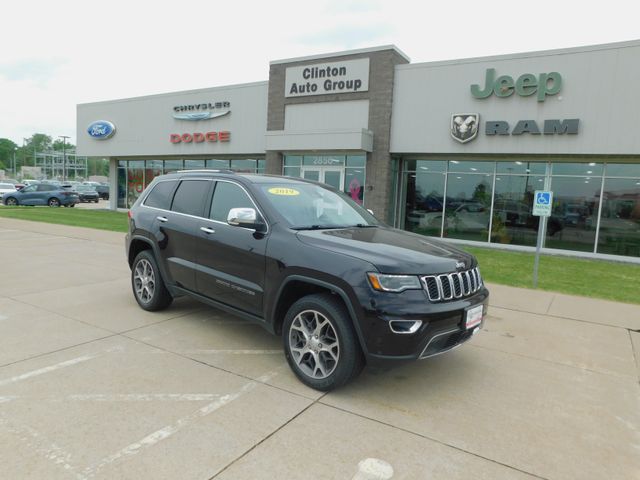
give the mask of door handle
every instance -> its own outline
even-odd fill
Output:
[[[162,216],[158,216],[157,219],[158,220],[163,223],[168,221],[168,218]]]
[[[215,232],[216,231],[212,229],[207,227],[200,227],[200,230],[208,234],[214,234]]]

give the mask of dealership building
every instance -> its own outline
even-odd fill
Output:
[[[535,247],[539,218],[531,213],[536,190],[553,191],[551,213],[547,220],[544,249],[600,257],[613,255],[628,260],[640,259],[640,135],[634,131],[640,120],[640,41],[577,48],[415,64],[395,45],[271,61],[268,81],[77,105],[77,153],[110,159],[111,208],[128,208],[155,176],[178,170],[208,168],[293,176],[319,181],[340,189],[391,225],[420,234],[473,243],[528,249]]]

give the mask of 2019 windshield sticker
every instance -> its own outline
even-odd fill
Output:
[[[296,196],[300,194],[301,193],[297,190],[289,188],[278,187],[274,187],[267,190],[270,194],[284,196]]]

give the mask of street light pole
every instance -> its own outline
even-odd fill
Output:
[[[71,137],[63,135],[58,137],[63,139],[63,182],[67,181],[66,162],[66,140]]]
[[[16,153],[17,147],[14,147],[13,152],[13,178],[16,179]]]

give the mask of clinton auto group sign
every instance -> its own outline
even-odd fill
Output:
[[[285,97],[295,97],[359,92],[368,91],[369,71],[369,58],[353,60],[291,67],[286,69],[285,84]]]

